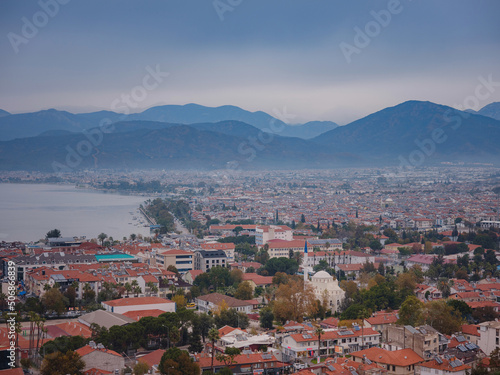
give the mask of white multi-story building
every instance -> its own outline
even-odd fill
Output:
[[[486,355],[489,356],[491,352],[500,347],[500,322],[496,321],[488,321],[490,322],[479,323],[479,332],[480,336],[478,340],[477,344]]]
[[[482,220],[480,224],[482,229],[489,229],[490,227],[499,228],[500,228],[500,221],[494,221],[484,220],[483,222]]]
[[[307,267],[313,267],[318,264],[321,260],[325,260],[331,268],[338,264],[365,264],[366,262],[373,263],[375,262],[375,256],[357,251],[347,250],[349,251],[311,251],[310,243],[308,240],[309,254],[307,260]]]
[[[268,253],[270,258],[275,258],[284,257],[289,258],[291,252],[293,253],[297,252],[304,253],[305,240],[293,240],[291,241],[276,239],[268,241]]]
[[[269,226],[257,226],[255,232],[256,232],[255,237],[255,241],[257,246],[262,246],[266,244],[272,240],[278,240],[293,241],[293,230],[287,226],[283,225],[271,225]]]

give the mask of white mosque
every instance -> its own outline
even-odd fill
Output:
[[[338,310],[343,299],[345,295],[345,291],[340,288],[337,280],[333,278],[330,274],[325,271],[319,271],[311,277],[310,283],[311,283],[314,289],[317,299],[322,300],[326,293],[327,302],[330,309],[334,312]]]
[[[338,310],[346,292],[338,286],[338,281],[325,271],[320,271],[314,274],[309,281],[308,275],[309,273],[309,267],[304,267],[304,286],[308,283],[312,285],[317,299],[322,301],[326,293],[327,303],[332,312],[334,312]],[[307,242],[306,240],[304,251],[304,264],[308,264],[307,261],[308,257]]]

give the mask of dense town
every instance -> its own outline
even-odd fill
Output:
[[[496,168],[446,167],[410,170],[372,169],[320,171],[240,172],[134,172],[84,173],[61,177],[10,171],[1,178],[3,183],[71,183],[83,188],[144,195],[147,199],[130,218],[150,228],[150,236],[132,234],[119,239],[98,232],[93,239],[47,227],[46,238],[29,242],[0,242],[3,278],[0,302],[5,323],[0,326],[0,374],[52,374],[55,369],[88,375],[109,374],[199,374],[404,375],[481,375],[500,371],[500,247],[500,174]]]

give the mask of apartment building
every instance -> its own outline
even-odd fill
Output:
[[[227,263],[227,258],[226,253],[222,250],[199,250],[194,253],[194,270],[200,270],[204,272],[208,272],[211,268],[219,266],[222,267],[227,267],[228,261]]]
[[[293,241],[293,230],[287,226],[283,225],[270,225],[268,226],[257,226],[255,230],[255,242],[257,246],[262,246],[268,243],[272,240],[276,240]]]
[[[177,249],[173,249],[169,250],[158,251],[156,254],[156,265],[160,268],[167,269],[169,265],[175,266],[180,273],[184,273],[193,269],[194,269],[194,253],[188,251]]]
[[[201,248],[204,250],[221,250],[225,252],[227,259],[225,263],[230,264],[234,262],[235,243],[221,243],[217,242],[215,243],[209,243],[201,244]]]
[[[438,331],[428,325],[417,327],[410,326],[388,325],[383,333],[384,341],[382,347],[390,351],[401,349],[410,348],[422,358],[428,359],[439,353],[440,340]]]
[[[489,356],[491,352],[500,347],[500,322],[496,321],[488,321],[490,322],[479,323],[479,332],[480,336],[477,342],[477,344],[486,355]]]
[[[337,330],[329,330],[324,332],[321,336],[320,356],[332,356],[336,354],[344,355],[364,348],[368,348],[379,345],[380,341],[380,333],[370,328],[365,328],[357,326],[351,329],[343,328]],[[283,354],[285,361],[293,361],[299,358],[308,357],[313,358],[318,356],[318,336],[311,333],[299,333],[292,334],[283,338]]]

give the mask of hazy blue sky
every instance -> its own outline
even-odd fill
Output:
[[[500,82],[500,2],[495,0],[440,0],[402,1],[388,23],[377,30],[372,11],[387,10],[390,1],[276,0],[217,0],[214,4],[235,4],[221,18],[215,9],[213,0],[164,0],[160,1],[76,0],[67,1],[45,19],[38,1],[1,0],[0,5],[0,108],[14,112],[54,108],[84,112],[97,109],[110,109],[113,101],[142,83],[147,66],[159,66],[162,71],[171,73],[137,105],[144,108],[160,104],[183,104],[192,102],[210,106],[233,104],[249,110],[263,110],[272,114],[274,108],[298,115],[294,121],[327,120],[345,123],[377,110],[410,99],[427,100],[448,105],[462,104],[467,97],[474,94],[480,75]],[[355,46],[355,28],[366,29],[374,36],[347,61],[340,47],[342,42]],[[40,25],[35,36],[22,28],[26,21],[35,22]],[[491,95],[480,101],[481,106],[500,99],[500,86]],[[57,0],[41,0],[50,3]]]

